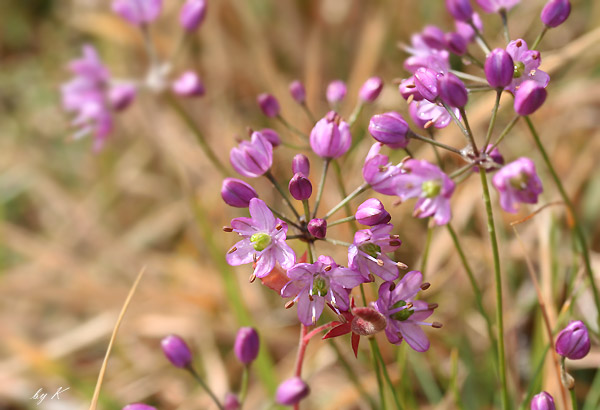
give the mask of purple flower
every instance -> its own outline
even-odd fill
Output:
[[[137,90],[135,86],[131,84],[120,84],[114,86],[109,90],[108,97],[111,107],[116,111],[122,111],[129,107],[134,100],[137,94]]]
[[[292,169],[293,173],[300,173],[308,177],[310,170],[310,163],[308,157],[303,154],[298,154],[294,156],[292,163]]]
[[[163,352],[167,358],[175,367],[182,368],[190,366],[192,362],[192,354],[189,348],[185,342],[181,337],[174,335],[170,335],[162,339],[161,345]]]
[[[386,253],[395,251],[400,247],[401,242],[396,235],[392,236],[389,234],[393,228],[393,224],[380,224],[367,229],[357,231],[354,237],[354,241],[348,250],[348,261],[349,267],[363,275],[365,281],[371,280],[371,274],[377,275],[384,280],[388,281],[397,279],[399,275],[398,263],[389,258]]]
[[[514,70],[514,64],[511,56],[505,49],[496,48],[486,57],[484,68],[487,81],[492,88],[503,88],[508,86],[512,81]]]
[[[173,92],[178,95],[185,97],[196,97],[204,95],[205,91],[204,85],[199,76],[195,72],[191,71],[187,71],[180,76],[173,82],[172,87]]]
[[[157,410],[155,407],[141,403],[132,403],[134,404],[130,404],[122,408],[124,409],[121,410]]]
[[[460,21],[455,21],[456,32],[460,35],[469,43],[475,39],[476,33],[472,26],[466,22]],[[483,23],[478,13],[474,12],[472,15],[472,22],[479,32],[483,32]]]
[[[529,115],[536,111],[545,102],[547,95],[546,89],[538,83],[528,79],[519,86],[515,93],[514,108],[516,113],[523,116]]]
[[[306,92],[304,86],[299,80],[296,80],[289,84],[289,90],[292,97],[296,102],[300,104],[304,104],[306,99]]]
[[[388,156],[379,153],[380,149],[384,144],[379,143],[375,143],[371,148],[363,166],[363,178],[375,191],[387,195],[395,195],[396,187],[395,179],[401,172],[400,166],[392,165],[389,161]]]
[[[259,197],[258,195],[252,186],[241,180],[234,178],[225,178],[222,184],[221,195],[224,202],[233,207],[243,208],[247,208],[251,199]]]
[[[553,28],[558,26],[564,22],[569,16],[571,11],[571,5],[569,0],[551,0],[547,2],[542,11],[540,17],[543,23],[548,27]]]
[[[351,269],[338,266],[332,258],[328,256],[320,255],[316,263],[298,263],[286,272],[290,280],[282,289],[281,293],[282,297],[294,297],[293,301],[298,304],[298,318],[303,324],[308,326],[316,323],[322,313],[326,302],[339,311],[347,311],[350,305],[349,290],[365,282],[365,278],[359,273]]]
[[[525,157],[521,157],[501,168],[494,176],[492,180],[494,187],[498,190],[500,197],[500,205],[506,212],[517,213],[516,203],[528,203],[533,204],[537,203],[538,195],[543,192],[542,184],[537,174],[535,165],[531,159]]]
[[[411,73],[415,73],[418,68],[429,68],[437,72],[446,72],[450,69],[449,54],[447,50],[440,50],[428,46],[422,34],[415,34],[411,36],[411,45],[403,47],[405,51],[412,55],[404,61],[404,68]]]
[[[439,129],[444,128],[452,122],[452,117],[444,107],[429,101],[424,100],[422,101],[415,101],[411,102],[410,106],[414,106],[411,116],[414,119],[418,119],[417,124],[424,122],[423,129],[433,125],[434,127]],[[457,118],[461,118],[459,109],[454,107],[453,111]]]
[[[563,329],[558,335],[556,341],[556,352],[562,356],[574,360],[580,359],[584,357],[589,353],[591,346],[588,330],[584,323],[581,321],[571,321],[568,326]]]
[[[256,329],[249,327],[241,327],[238,331],[234,345],[234,351],[236,356],[240,362],[246,365],[252,363],[258,355],[260,344],[259,337]]]
[[[292,406],[296,404],[306,397],[310,392],[309,386],[301,379],[298,377],[293,377],[282,382],[278,387],[276,393],[276,402],[282,405]]]
[[[447,73],[438,75],[438,84],[439,96],[442,101],[448,105],[454,107],[464,107],[468,100],[468,92],[463,82],[455,75],[451,73]]]
[[[544,391],[536,395],[532,398],[531,405],[531,410],[555,410],[555,405],[553,397],[548,393]]]
[[[439,27],[432,25],[427,25],[421,33],[422,39],[428,47],[439,50],[445,49],[444,33]]]
[[[371,77],[364,83],[359,91],[359,98],[364,102],[373,102],[377,99],[383,88],[383,80],[379,77]]]
[[[307,227],[310,234],[318,239],[322,239],[326,237],[327,227],[327,220],[319,218],[315,218],[310,220]]]
[[[415,85],[419,93],[428,101],[435,102],[438,96],[438,74],[435,70],[428,68],[421,67],[414,72]]]
[[[408,135],[409,127],[402,115],[393,111],[373,116],[370,121],[368,129],[373,138],[378,141],[389,146],[391,148],[403,148],[407,146],[409,141]]]
[[[416,88],[414,76],[409,77],[409,78],[402,80],[399,86],[399,91],[402,96],[405,100],[415,101],[419,101],[424,99],[423,97]]]
[[[301,201],[310,198],[312,191],[312,185],[309,179],[300,173],[296,173],[292,178],[289,183],[288,188],[290,193],[294,199]]]
[[[241,406],[239,399],[234,393],[228,392],[225,396],[225,397],[223,405],[224,410],[240,410]]]
[[[240,142],[239,146],[231,149],[230,154],[230,163],[237,172],[242,175],[251,178],[261,176],[270,169],[273,159],[273,146],[263,135],[258,132],[253,132],[251,138],[251,142],[245,141]]]
[[[363,225],[371,226],[383,224],[387,224],[391,220],[391,216],[385,209],[383,204],[378,199],[374,198],[370,198],[363,202],[358,208],[355,214],[355,217],[358,222]]]
[[[510,42],[505,49],[512,58],[514,64],[513,77],[512,81],[505,89],[510,91],[514,94],[521,84],[527,80],[533,80],[543,87],[547,86],[550,79],[549,75],[545,72],[538,69],[541,63],[541,56],[538,50],[529,50],[526,41],[519,39]]]
[[[187,0],[182,7],[179,18],[180,24],[185,30],[190,31],[195,31],[200,25],[203,21],[206,15],[207,5],[207,0]]]
[[[402,172],[396,179],[397,187],[396,195],[403,201],[410,198],[418,198],[415,207],[413,216],[423,218],[433,216],[434,222],[438,225],[443,225],[448,223],[451,217],[450,198],[454,190],[455,186],[454,182],[438,167],[424,160],[409,159],[403,163]]]
[[[343,81],[339,80],[333,80],[328,86],[326,92],[326,96],[327,100],[330,104],[334,105],[342,101],[346,95],[347,91],[346,85]]]
[[[274,148],[280,145],[281,143],[281,139],[279,135],[275,130],[268,128],[264,128],[259,131],[259,133],[269,141],[273,147]]]
[[[497,13],[502,9],[506,11],[510,10],[512,8],[522,0],[476,0],[478,4],[485,12],[490,13]]]
[[[112,10],[132,24],[139,25],[152,22],[158,17],[161,12],[162,6],[162,0],[114,0],[112,4]]]
[[[464,36],[456,32],[451,32],[444,35],[444,41],[445,45],[449,51],[457,55],[461,56],[465,54],[467,50],[467,41]]]
[[[262,111],[264,115],[268,117],[273,118],[278,116],[280,112],[280,106],[277,99],[273,95],[266,93],[262,93],[257,98],[257,102]]]
[[[327,115],[316,123],[310,134],[310,144],[313,151],[322,158],[338,158],[347,152],[350,147],[352,141],[352,137],[350,133],[350,127],[336,112],[330,111]]]
[[[433,324],[422,322],[433,313],[434,308],[423,301],[413,300],[422,287],[423,275],[418,271],[410,271],[396,284],[392,282],[384,282],[379,289],[379,298],[374,304],[375,308],[387,318],[386,336],[391,343],[399,345],[404,339],[413,350],[423,352],[429,349],[430,343],[420,325],[430,326]],[[433,326],[440,327],[435,322]]]
[[[295,264],[296,258],[294,251],[289,247],[285,241],[288,227],[286,223],[275,217],[264,201],[253,197],[250,201],[249,208],[251,218],[245,217],[236,218],[231,221],[232,230],[244,238],[228,251],[226,259],[230,265],[235,266],[250,263],[256,263],[254,275],[259,278],[266,277],[273,269],[278,261],[283,269],[289,269]]]
[[[83,57],[69,63],[69,69],[76,77],[61,86],[63,109],[75,112],[76,116],[72,123],[78,129],[73,138],[79,138],[89,134],[94,134],[94,148],[97,150],[101,148],[112,129],[113,123],[110,102],[107,96],[107,92],[110,75],[108,71],[101,61],[94,47],[87,45],[83,47]]]
[[[455,20],[467,22],[472,18],[473,10],[469,0],[446,0],[446,7],[449,13],[453,16]]]

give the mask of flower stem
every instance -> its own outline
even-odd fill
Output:
[[[301,330],[299,340],[298,350],[297,355],[294,374],[296,377],[300,377],[305,353],[307,346],[308,342],[305,342],[305,337],[308,332],[308,327],[301,323]]]
[[[570,391],[571,400],[572,406],[572,410],[576,410],[578,409],[577,398],[576,400],[575,390],[573,389],[571,390]]]
[[[486,55],[490,53],[492,51],[491,50],[488,44],[484,38],[483,38],[482,34],[479,30],[475,25],[471,19],[468,23],[473,29],[475,32],[477,41],[480,46]]]
[[[243,368],[239,398],[240,404],[240,408],[242,408],[247,394],[248,383],[249,379],[249,366],[247,365]]]
[[[510,38],[508,25],[507,18],[507,13],[506,9],[502,8],[499,12],[500,15],[502,20],[504,36],[507,43],[510,42]]]
[[[487,225],[491,243],[494,263],[494,273],[496,288],[497,322],[498,334],[497,338],[498,346],[498,367],[502,393],[502,409],[509,410],[509,398],[506,371],[504,340],[503,309],[502,292],[502,283],[500,263],[500,258],[494,220],[493,212],[491,204],[490,193],[486,173],[482,166],[479,170],[487,216]]]
[[[474,64],[481,68],[484,68],[484,64],[471,54],[467,52],[463,57],[465,58]]]
[[[280,194],[289,207],[292,211],[297,219],[299,220],[300,216],[291,202],[288,197],[286,193],[281,187],[278,183],[275,178],[270,171],[267,171],[264,175],[272,184]]]
[[[311,122],[314,123],[316,123],[316,119],[311,111],[308,107],[305,101],[304,103],[300,104],[306,114]]]
[[[487,153],[490,153],[493,149],[497,147],[504,138],[512,129],[517,122],[521,117],[517,115],[507,125],[501,133],[497,140],[491,148],[487,149]]]
[[[430,138],[423,136],[422,136],[411,131],[410,130],[408,134],[410,138],[411,138],[419,140],[430,144],[444,149],[459,155],[462,156],[462,155],[461,151],[451,146],[442,143]]]
[[[535,40],[531,48],[530,49],[532,50],[536,49],[539,44],[543,38],[546,33],[548,29],[547,25],[546,27],[545,25],[543,29],[540,33]]]
[[[223,407],[214,393],[206,384],[203,380],[198,374],[192,366],[185,367],[192,375],[199,384],[209,395],[216,405],[220,410],[224,410],[224,408]]]
[[[487,147],[490,142],[492,133],[496,122],[497,114],[500,102],[502,91],[501,89],[498,89],[496,93],[496,98],[491,117],[483,148],[484,151],[486,151]]]
[[[373,349],[374,354],[377,360],[379,360],[384,378],[390,389],[396,406],[396,409],[401,410],[402,408],[399,399],[397,395],[397,390],[394,385],[391,379],[387,370],[387,367],[385,363],[382,355],[375,338],[371,337],[369,341]]]
[[[333,244],[336,245],[347,247],[351,246],[353,244],[346,242],[337,240],[329,238],[324,238],[325,241]]]
[[[326,177],[331,159],[329,158],[325,158],[323,164],[323,168],[318,188],[317,195],[313,212],[313,216],[311,217],[315,218],[320,204],[323,192],[326,179]]]
[[[277,218],[278,218],[293,226],[299,230],[301,231],[303,230],[301,226],[297,224],[288,218],[271,207],[269,205],[269,208]],[[302,235],[298,235],[298,238],[303,237]],[[288,239],[292,238],[290,237],[292,236],[287,236]]]
[[[359,100],[349,118],[348,124],[350,128],[351,128],[358,118],[364,106],[364,102],[361,100]]]
[[[421,265],[420,269],[423,276],[424,278],[427,265],[429,253],[430,248],[432,240],[434,226],[432,224],[428,224],[426,240],[422,258]],[[430,221],[430,219],[427,220]]]
[[[591,265],[589,253],[585,236],[575,211],[575,208],[551,162],[549,157],[530,118],[526,116],[525,119],[536,144],[553,179],[558,189],[563,200],[567,206],[573,220],[575,232],[580,244],[582,254],[584,261],[586,273],[589,279],[597,311],[600,312],[600,298]],[[598,325],[600,330],[600,315],[598,315]]]
[[[342,198],[344,198],[348,195],[344,185],[343,174],[342,176],[341,168],[338,162],[334,160],[333,165],[336,176],[339,191]],[[345,205],[346,215],[353,215],[349,202]],[[351,222],[352,228],[354,231],[358,230],[357,226],[355,222]]]
[[[293,133],[306,140],[308,139],[307,135],[302,132],[293,126],[286,120],[280,115],[279,114],[276,118],[289,130]]]
[[[458,77],[463,79],[472,81],[480,83],[489,86],[488,82],[485,78],[472,75],[461,71],[453,70],[449,70],[450,72],[454,74]]]
[[[369,342],[371,347],[373,363],[377,381],[381,408],[382,410],[386,410],[387,408],[385,399],[385,395],[383,383],[380,370],[380,366],[379,361],[377,357],[376,350],[376,342],[373,338],[369,338]]]
[[[356,219],[354,215],[352,215],[345,218],[340,219],[333,222],[328,223],[328,228],[333,226],[348,222],[355,221]]]
[[[368,183],[364,183],[347,196],[339,203],[326,214],[323,219],[327,220],[330,217],[341,208],[350,201],[359,195],[363,192],[367,190],[370,186]]]
[[[478,154],[478,150],[474,139],[473,133],[471,129],[465,109],[463,107],[459,109],[459,110],[464,120],[465,126],[469,136],[471,143],[476,154]]]
[[[453,119],[456,124],[460,129],[467,139],[468,143],[473,149],[476,155],[478,155],[478,151],[472,134],[469,129],[468,124],[466,128],[455,114],[451,107],[446,104],[447,103],[442,103],[445,108],[450,115]],[[466,117],[462,116],[465,120],[465,124],[467,124]],[[460,111],[464,113],[464,110]]]

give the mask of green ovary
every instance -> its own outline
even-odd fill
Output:
[[[329,289],[329,287],[326,280],[320,277],[314,278],[312,291],[311,293],[314,295],[317,295],[322,297],[326,296]]]
[[[252,243],[255,250],[258,251],[263,251],[271,242],[271,236],[265,233],[254,233],[250,238],[251,243]]]
[[[434,198],[438,196],[441,190],[441,181],[431,180],[427,181],[422,184],[421,188],[426,198]]]
[[[378,257],[381,252],[381,247],[375,244],[371,243],[367,243],[360,246],[360,250],[361,250],[369,255],[374,258],[378,258]]]
[[[414,310],[406,309],[404,309],[391,315],[391,318],[400,321],[406,321],[414,312]],[[392,306],[392,309],[396,309],[407,305],[407,301],[401,300],[397,302]]]
[[[524,72],[525,68],[524,62],[518,61],[514,63],[514,69],[513,78],[518,78],[522,76]]]
[[[510,185],[515,189],[521,191],[527,188],[527,185],[529,180],[529,176],[525,173],[521,173],[519,176],[511,178],[509,181]]]

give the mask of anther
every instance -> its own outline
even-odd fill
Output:
[[[414,100],[414,96],[412,93],[407,99],[407,104],[409,104]]]
[[[231,254],[237,251],[237,247],[233,246],[235,247],[233,247],[226,253]]]
[[[439,305],[436,303],[431,303],[433,304],[428,304],[428,310],[432,310],[438,308]]]
[[[249,278],[249,283],[253,283],[256,279],[256,275],[253,273],[252,273]]]
[[[390,238],[393,239],[399,239],[399,235],[397,235],[393,234],[395,235],[390,235]]]
[[[401,205],[403,201],[402,199],[397,199],[399,200],[394,201],[392,205],[395,207]]]
[[[251,136],[254,131],[253,130],[251,127],[247,127],[246,130],[249,136]]]
[[[421,213],[422,215],[423,210],[419,208],[417,209],[413,212],[413,217],[418,218]]]
[[[310,301],[313,302],[314,300],[313,296],[309,294],[308,296]]]
[[[430,287],[430,283],[426,282],[422,284],[421,285],[420,287],[422,291],[426,290]]]
[[[396,287],[396,283],[392,282],[389,287],[389,291],[393,291]]]
[[[327,265],[326,267],[325,265],[324,271],[327,272],[331,271],[332,267],[331,265]]]
[[[376,261],[377,265],[381,267],[384,266],[384,261],[380,259],[376,259],[378,260]]]
[[[390,246],[400,246],[401,244],[402,243],[398,240],[391,240],[389,243]]]
[[[278,223],[280,224],[277,224],[275,228],[279,231],[280,230],[283,228],[282,224]]]
[[[229,232],[227,233],[233,232],[233,228],[228,226],[223,226],[222,230],[225,232]]]
[[[396,265],[399,267],[397,268],[403,269],[407,269],[408,267],[409,266],[401,262],[397,262]]]
[[[411,302],[409,302],[405,305],[406,307],[406,309],[410,309],[415,305]]]
[[[397,85],[401,84],[403,80],[404,79],[399,78],[396,78],[392,79],[392,84]]]
[[[523,41],[519,40],[516,42],[516,46],[519,47],[521,47],[523,43],[521,42]]]
[[[288,308],[294,307],[292,306],[296,303],[295,302],[294,300],[291,300],[289,301],[284,305],[285,309],[290,309]]]
[[[399,162],[402,163],[403,163],[412,158],[410,155],[406,155],[408,156],[403,157],[401,161]]]
[[[443,324],[439,322],[433,322],[432,325],[433,328],[442,328],[443,326]]]
[[[430,120],[431,121],[427,121],[424,125],[424,128],[427,129],[431,127],[434,123],[434,122]]]
[[[369,273],[369,280],[370,282],[374,282],[375,281],[375,277],[374,277],[373,273]]]

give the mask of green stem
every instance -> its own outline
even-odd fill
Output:
[[[336,245],[347,247],[351,246],[353,244],[346,242],[337,240],[330,238],[324,238],[325,241],[333,244]]]
[[[585,268],[591,287],[597,311],[600,312],[600,298],[591,264],[586,238],[576,213],[575,208],[560,179],[554,168],[548,155],[530,118],[526,116],[525,120],[547,167],[558,189],[563,200],[567,206],[573,220],[575,232],[579,242],[584,260]],[[598,315],[598,325],[600,330],[600,315]]]
[[[507,18],[507,13],[506,9],[502,8],[499,12],[500,15],[502,20],[504,36],[507,43],[510,42],[510,38],[508,25]]]
[[[465,126],[472,145],[474,150],[477,155],[479,154],[474,138],[473,133],[471,129],[465,109],[463,107],[459,109],[459,110],[464,120]]]
[[[198,374],[193,367],[189,366],[190,367],[186,367],[186,368],[192,375],[199,384],[209,395],[216,405],[220,410],[224,410],[223,406],[221,404],[216,396],[208,386]]]
[[[347,196],[339,203],[326,214],[323,219],[327,220],[330,217],[341,208],[350,201],[365,191],[370,187],[370,185],[366,183],[364,183]]]
[[[479,30],[475,25],[471,19],[468,23],[473,29],[475,32],[478,43],[483,50],[487,56],[491,51],[490,47],[486,41],[483,37],[481,32]]]
[[[335,171],[338,189],[342,198],[344,198],[347,196],[347,192],[345,188],[344,181],[340,166],[337,160],[333,162],[334,171]],[[347,215],[353,215],[352,210],[349,203],[345,203],[345,210]],[[355,222],[351,222],[352,229],[357,232],[358,228]]]
[[[480,83],[489,86],[487,79],[459,71],[450,69],[450,72],[454,74],[458,77],[463,79],[472,81]]]
[[[532,50],[536,49],[539,44],[543,38],[546,33],[548,29],[547,25],[546,27],[545,25],[543,29],[540,33],[535,40],[533,44],[530,49]]]
[[[269,208],[277,218],[278,218],[293,226],[299,230],[302,231],[302,227],[291,220],[271,207],[269,205]],[[292,236],[287,236],[288,239],[292,238],[290,237]],[[302,235],[298,236],[301,237],[301,236]]]
[[[474,139],[472,135],[467,128],[466,128],[455,114],[451,107],[446,104],[447,103],[442,102],[443,105],[446,110],[450,115],[456,124],[464,135],[476,154],[478,154],[476,146]]]
[[[471,54],[467,52],[463,57],[465,58],[474,64],[481,68],[484,68],[484,64],[476,58]]]
[[[310,110],[306,104],[306,102],[305,102],[301,104],[301,106],[311,122],[314,123],[317,121],[313,114]]]
[[[307,199],[303,199],[302,202],[304,210],[305,218],[306,218],[306,222],[310,221],[310,210],[309,206],[308,201]]]
[[[530,401],[538,387],[539,386],[546,357],[546,356],[550,349],[550,344],[547,344],[544,350],[540,355],[540,357],[532,377],[529,383],[528,389],[519,407],[519,410],[526,410],[529,406]]]
[[[375,372],[378,386],[378,390],[381,408],[383,410],[387,409],[385,398],[385,395],[383,383],[380,370],[380,365],[376,353],[376,348],[374,347],[375,341],[373,338],[369,338],[369,343],[371,348],[374,367]]]
[[[498,89],[496,93],[496,98],[490,121],[483,148],[484,151],[487,151],[487,148],[490,142],[493,130],[496,122],[497,114],[500,102],[502,91],[501,89]]]
[[[300,216],[291,202],[288,197],[286,193],[281,187],[278,183],[277,181],[270,171],[267,171],[264,175],[272,184],[280,194],[289,207],[292,211],[297,219],[299,220]]]
[[[430,144],[444,149],[459,155],[462,157],[462,155],[461,151],[451,146],[442,143],[430,138],[423,136],[422,136],[411,131],[409,131],[408,134],[409,137],[415,139],[425,142]]]
[[[473,164],[469,163],[458,169],[450,174],[450,178],[454,179],[457,178],[466,172],[472,169],[473,168]]]
[[[293,126],[288,122],[280,115],[279,114],[276,118],[289,130],[293,133],[299,136],[305,140],[309,139],[308,138],[307,135],[302,132]]]
[[[364,106],[364,102],[361,100],[359,100],[349,118],[348,124],[351,128],[358,118]]]
[[[348,222],[355,221],[356,219],[354,215],[351,215],[351,216],[337,220],[333,222],[328,223],[328,228],[337,225],[342,224]]]
[[[402,409],[399,399],[397,395],[397,390],[394,385],[391,379],[387,370],[387,367],[384,360],[375,338],[371,337],[369,341],[372,347],[377,360],[379,360],[384,378],[390,389],[397,409],[400,410]]]
[[[240,408],[242,408],[247,394],[248,383],[249,379],[249,366],[247,365],[243,368],[239,398],[240,404]]]
[[[492,147],[488,149],[486,148],[487,153],[490,153],[493,149],[497,147],[504,138],[512,129],[517,122],[521,117],[517,115],[510,121],[501,133],[497,140],[493,145]]]
[[[504,339],[503,310],[502,291],[502,284],[499,249],[496,235],[495,226],[489,188],[486,173],[482,166],[479,170],[487,216],[487,225],[491,243],[494,263],[494,273],[496,288],[497,320],[498,336],[497,334],[498,356],[498,362],[499,376],[501,385],[502,401],[502,409],[509,410],[509,399],[506,370]]]
[[[327,173],[331,159],[332,158],[325,158],[323,164],[323,168],[320,181],[319,183],[317,195],[313,212],[313,218],[315,218],[319,207],[324,189]]]
[[[311,244],[309,243],[307,243],[307,255],[309,263],[314,263],[314,256],[312,251]]]
[[[578,405],[574,389],[571,389],[570,392],[571,401],[572,405],[572,410],[576,410],[578,409]]]
[[[430,248],[431,242],[432,242],[433,230],[434,229],[433,225],[429,224],[427,230],[427,234],[426,239],[425,246],[421,263],[421,272],[423,276],[424,278],[427,265]],[[430,221],[430,219],[427,220]]]

